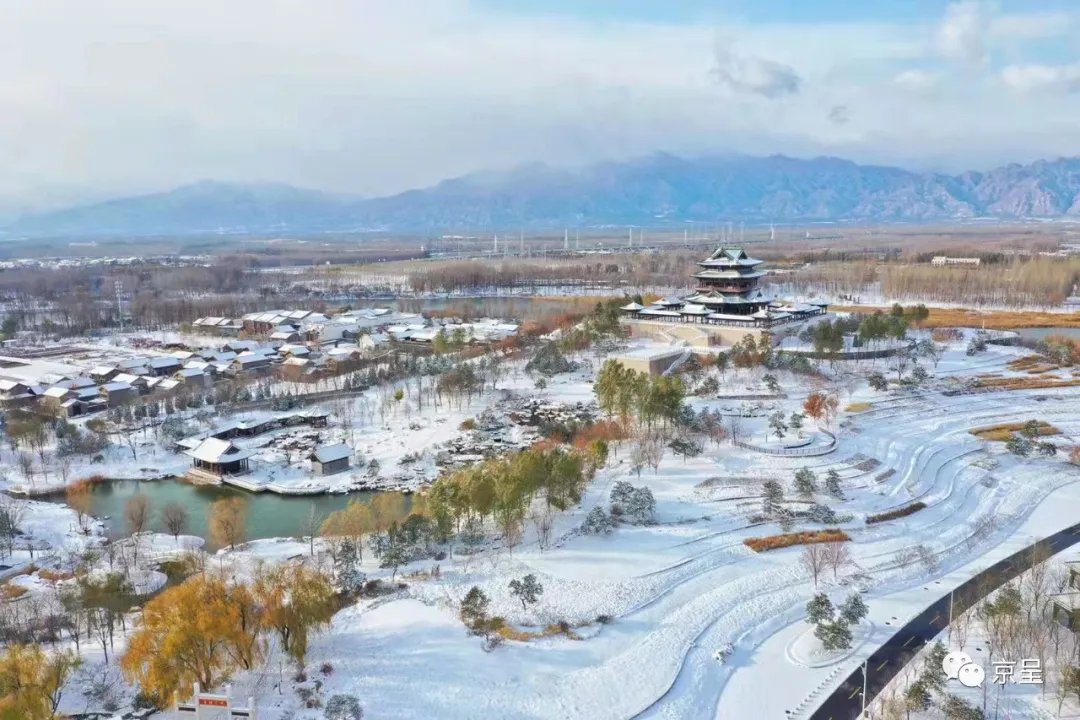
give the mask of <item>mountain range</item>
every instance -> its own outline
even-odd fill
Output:
[[[1080,158],[1061,158],[956,175],[914,172],[894,167],[863,165],[832,157],[801,159],[786,157],[715,156],[691,158],[659,154],[628,161],[603,163],[576,169],[531,165],[504,172],[469,175],[387,197],[359,198],[277,184],[234,184],[206,181],[159,193],[122,198],[50,212],[24,216],[0,228],[0,237],[11,239],[45,237],[126,237],[207,233],[426,232],[619,225],[682,226],[685,221],[744,221],[749,223],[950,221],[982,217],[1005,219],[1080,217]]]

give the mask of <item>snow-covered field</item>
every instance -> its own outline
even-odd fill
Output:
[[[543,551],[528,544],[513,551],[440,563],[440,579],[411,582],[406,597],[367,609],[357,606],[339,614],[331,631],[314,643],[310,664],[331,663],[338,669],[326,682],[325,693],[352,692],[381,717],[629,718],[764,717],[807,716],[830,682],[838,682],[907,618],[916,614],[942,589],[1030,541],[1074,522],[1080,510],[1080,472],[1061,457],[1018,459],[968,434],[971,428],[1034,418],[1050,421],[1064,433],[1054,439],[1068,449],[1080,427],[1076,389],[946,397],[932,389],[908,396],[890,396],[856,387],[849,400],[874,405],[839,428],[839,449],[830,455],[807,459],[766,457],[723,444],[687,461],[668,455],[657,471],[643,470],[640,482],[650,487],[658,501],[656,526],[623,526],[605,538],[572,533],[591,507],[603,503],[615,479],[635,479],[623,451],[597,479],[581,507],[558,519],[556,547]],[[757,555],[742,545],[743,538],[779,532],[775,526],[749,527],[749,517],[760,505],[760,481],[774,476],[788,484],[795,470],[805,464],[822,476],[830,467],[840,473],[848,500],[833,505],[852,519],[842,525],[852,537],[851,549],[871,610],[868,637],[838,664],[800,663],[788,649],[806,629],[802,608],[814,589],[795,548]],[[524,643],[510,642],[488,653],[456,618],[456,604],[473,583],[492,596],[492,611],[519,625],[541,626],[561,620],[579,628],[580,641],[558,637]],[[952,350],[936,369],[943,376],[993,372],[1008,375],[1006,363],[1020,351],[996,347],[974,359]],[[524,612],[507,590],[509,579],[534,572],[546,589],[536,609]],[[919,498],[929,507],[901,520],[866,527],[864,515],[905,505]],[[938,559],[933,570],[918,564],[899,565],[898,552],[925,544]],[[588,392],[578,379],[555,379],[546,390],[553,397],[580,397]],[[836,584],[827,576],[822,586],[844,592],[853,570],[847,569]],[[732,642],[735,653],[724,665],[714,659],[715,649]],[[751,437],[762,440],[765,420],[749,421]],[[787,412],[798,408],[805,392],[779,403]],[[720,403],[697,399],[698,407]]]
[[[1005,365],[1024,351],[998,346],[970,358],[958,343],[931,372],[938,379],[920,391],[872,392],[853,373],[887,369],[886,361],[824,368],[843,389],[841,404],[858,403],[859,412],[845,413],[829,428],[839,438],[834,452],[807,458],[769,456],[728,444],[705,444],[703,455],[686,459],[668,452],[656,470],[633,471],[629,447],[619,448],[591,485],[581,505],[557,517],[551,546],[541,551],[532,532],[512,552],[493,545],[478,554],[439,561],[438,577],[407,577],[404,592],[344,609],[310,647],[308,667],[333,666],[321,679],[321,694],[354,693],[372,718],[806,718],[834,686],[896,630],[944,591],[1018,548],[1076,522],[1080,514],[1080,470],[1065,460],[1080,431],[1080,387],[945,396],[948,381],[981,374],[1016,375]],[[818,496],[840,514],[854,564],[820,578],[820,589],[840,598],[858,587],[871,611],[850,652],[823,658],[805,638],[804,605],[816,590],[796,547],[757,554],[742,540],[782,532],[775,524],[758,521],[764,480],[776,479],[789,489],[796,469],[811,467],[820,481],[830,469],[838,472],[846,498],[840,501]],[[456,614],[460,599],[475,584],[491,596],[491,611],[521,629],[565,621],[575,632],[485,649],[481,639],[468,634]],[[590,509],[604,505],[617,479],[649,487],[657,500],[655,525],[622,525],[605,537],[576,532]],[[1032,419],[1045,420],[1061,430],[1058,456],[1018,458],[968,433],[973,428]],[[322,717],[315,710],[302,710],[294,693],[273,689],[281,674],[275,659],[264,671],[236,678],[234,694],[259,696],[261,720]],[[392,464],[400,453],[425,449],[479,409],[474,407],[433,420],[420,416],[424,431],[372,440],[364,452]],[[770,411],[798,411],[811,388],[802,377],[777,373],[788,398],[764,401],[761,411],[742,420],[745,439],[764,445]],[[234,552],[219,552],[218,563],[243,567],[307,554],[304,541],[261,541]],[[590,370],[550,378],[543,396],[569,402],[591,399]],[[534,573],[545,588],[537,604],[524,611],[507,585],[527,573]],[[760,373],[728,371],[720,394],[743,393],[761,384]],[[865,516],[908,505],[917,499],[928,507],[907,517],[867,526]],[[731,407],[733,400],[691,398],[694,409]],[[538,394],[528,377],[502,383],[518,393]],[[935,561],[917,562],[903,556],[918,545]],[[387,576],[365,552],[365,572],[374,577]],[[714,653],[730,642],[735,652],[721,664]],[[429,561],[399,570],[400,577],[436,564]]]

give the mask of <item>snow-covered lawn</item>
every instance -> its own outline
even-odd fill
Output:
[[[1064,460],[1080,431],[1080,388],[944,396],[941,385],[914,392],[874,392],[852,378],[850,371],[889,370],[885,361],[825,368],[847,390],[840,403],[870,403],[870,410],[842,415],[830,429],[839,438],[835,452],[808,458],[770,456],[724,444],[706,444],[702,456],[684,460],[669,451],[657,468],[632,469],[629,447],[620,447],[577,507],[557,517],[551,546],[542,551],[530,526],[523,543],[510,551],[495,544],[479,554],[418,563],[399,571],[398,577],[439,565],[437,578],[406,578],[406,591],[344,609],[310,647],[309,675],[327,662],[334,670],[321,679],[323,696],[346,691],[359,697],[372,718],[593,718],[806,717],[826,693],[900,626],[946,590],[1017,548],[1075,522],[1080,513],[1080,470]],[[861,587],[871,612],[848,655],[829,658],[818,654],[803,618],[805,603],[816,590],[794,547],[756,555],[742,541],[781,532],[775,524],[759,521],[763,481],[780,480],[793,507],[792,478],[799,467],[814,469],[820,486],[829,469],[839,473],[846,498],[815,497],[842,515],[838,524],[849,534],[853,565],[821,577],[822,588],[839,596]],[[443,421],[420,415],[418,430],[358,429],[358,450],[389,465],[448,436],[479,407],[439,412]],[[563,620],[581,639],[556,635],[526,642],[509,641],[490,651],[457,620],[458,602],[474,584],[491,596],[491,611],[516,627],[537,629]],[[606,503],[614,481],[648,486],[657,500],[656,525],[621,525],[607,537],[576,532],[588,511]],[[1062,430],[1058,457],[1019,459],[969,434],[970,428],[1029,419],[1046,420]],[[291,687],[273,688],[283,677],[276,661],[263,672],[236,678],[235,695],[258,694],[263,720],[276,720],[300,705]],[[941,359],[936,375],[1008,374],[1007,362],[1025,352],[996,346],[974,357],[965,356],[961,342]],[[764,443],[769,412],[797,412],[812,387],[796,375],[778,373],[788,398],[768,400],[742,421],[744,434],[755,443]],[[265,540],[220,553],[213,562],[239,568],[309,555],[306,542]],[[589,370],[550,379],[542,396],[564,402],[592,399]],[[532,572],[545,588],[538,604],[524,611],[507,584]],[[927,508],[898,519],[867,526],[865,516],[910,505],[917,499]],[[724,390],[759,385],[760,374],[728,371]],[[738,401],[694,397],[694,409],[742,406]],[[501,383],[517,393],[536,395],[531,380],[521,376]],[[388,577],[365,551],[364,571],[373,577]],[[715,652],[730,643],[735,652],[721,664]],[[300,710],[297,718],[319,718],[315,710]],[[171,537],[148,545],[164,552]],[[912,559],[916,545],[930,561]],[[808,437],[818,429],[808,420]]]

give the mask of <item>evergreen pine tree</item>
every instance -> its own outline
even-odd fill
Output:
[[[834,608],[828,596],[822,592],[812,597],[806,606],[806,610],[807,614],[806,621],[811,624],[818,625],[825,622],[831,621],[834,613]]]
[[[839,612],[840,618],[850,625],[855,625],[868,615],[868,608],[859,593],[852,593],[840,607]]]
[[[844,500],[844,494],[840,482],[840,476],[836,469],[831,469],[826,473],[825,482],[825,490],[828,495],[838,500]]]
[[[809,467],[802,467],[796,472],[795,477],[794,488],[796,492],[801,498],[808,499],[812,498],[814,494],[817,490],[816,475]]]
[[[784,498],[783,488],[777,480],[767,480],[763,485],[764,494],[763,507],[763,513],[768,517],[774,516],[780,508]]]

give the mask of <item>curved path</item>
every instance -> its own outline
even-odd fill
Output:
[[[811,716],[811,720],[856,720],[862,713],[864,681],[868,697],[865,701],[870,702],[925,644],[929,643],[947,627],[952,597],[954,611],[965,609],[1030,568],[1036,549],[1053,555],[1080,543],[1080,522],[1030,545],[988,568],[929,605],[926,609],[902,627],[880,648],[869,657],[865,665],[867,676],[864,680],[862,668],[853,672],[832,693]]]
[[[890,427],[890,431],[870,438],[857,434],[848,439],[859,450],[899,470],[895,476],[879,487],[877,502],[871,496],[863,499],[865,509],[882,510],[906,504],[916,497],[924,498],[929,507],[905,522],[850,528],[858,561],[884,586],[899,589],[924,582],[920,572],[896,564],[896,552],[916,542],[913,537],[933,535],[932,546],[945,568],[961,566],[976,555],[971,520],[985,514],[997,517],[996,532],[981,541],[997,545],[1053,490],[1076,479],[1038,477],[1034,468],[1015,468],[999,477],[975,465],[976,455],[985,456],[985,444],[969,435],[970,428],[1015,419],[1018,413],[1033,412],[1066,426],[1077,417],[1071,403],[1036,403],[1029,392],[1020,391],[968,399],[962,404],[947,402],[937,393],[904,398],[872,420],[873,425]],[[698,631],[682,641],[687,644],[674,668],[654,661],[654,672],[674,674],[659,695],[634,717],[666,718],[715,716],[721,694],[732,673],[755,662],[753,648],[800,617],[810,582],[789,567],[779,583],[775,567],[748,569],[741,564],[746,595],[706,592],[713,611],[698,617]],[[711,650],[730,641],[738,648],[731,666],[717,667]],[[756,612],[733,612],[730,604],[755,607]],[[771,558],[757,555],[756,560],[771,565]],[[1061,394],[1075,399],[1075,389]]]

